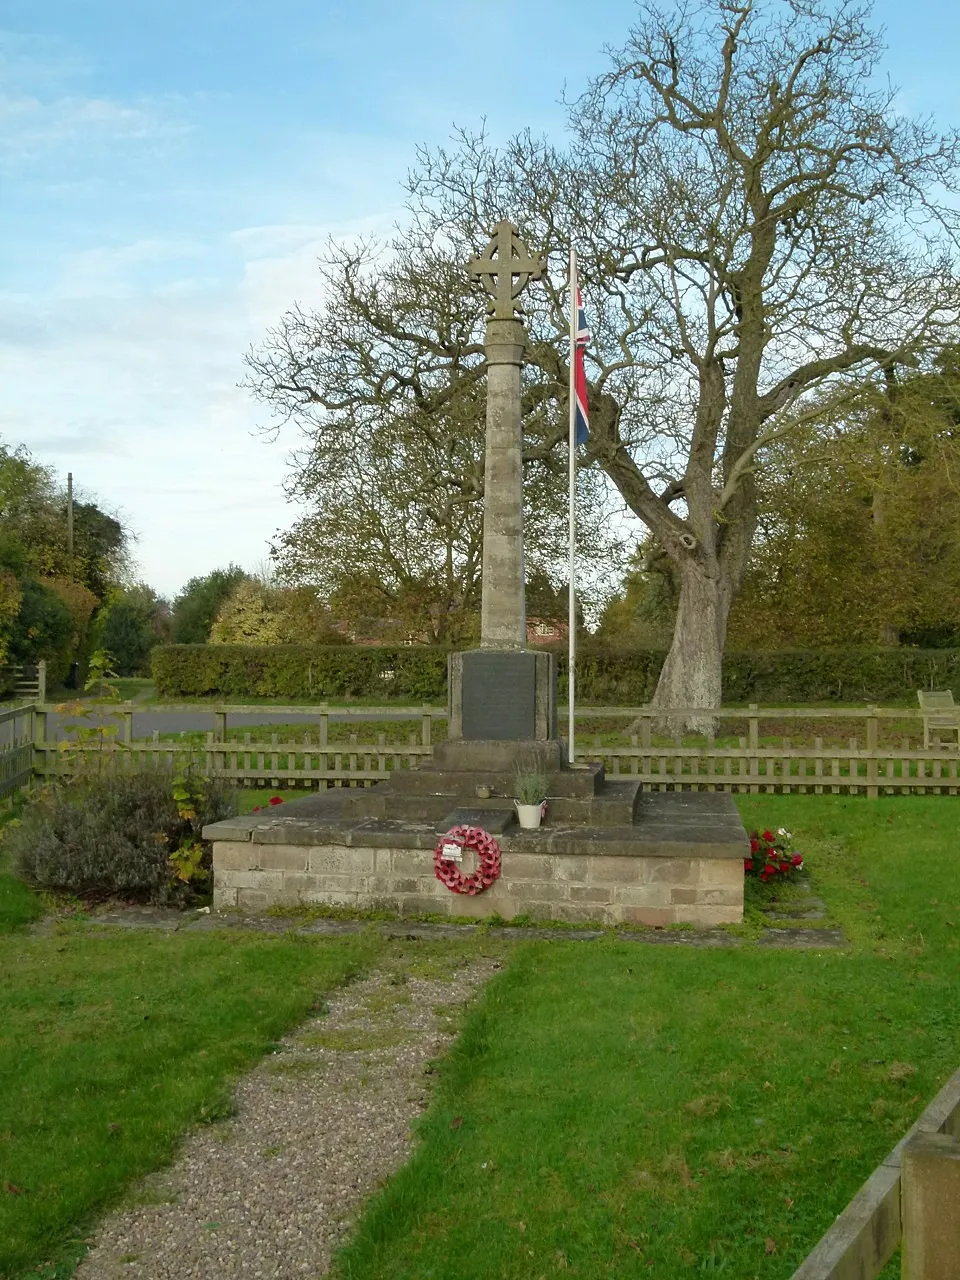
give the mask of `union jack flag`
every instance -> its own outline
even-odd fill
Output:
[[[576,410],[576,425],[575,438],[577,446],[584,444],[589,440],[588,399],[584,360],[584,349],[591,339],[583,308],[580,290],[578,285],[577,290],[577,323],[575,337],[575,362],[574,379]]]

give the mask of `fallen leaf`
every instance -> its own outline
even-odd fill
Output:
[[[672,1153],[663,1160],[662,1167],[664,1172],[676,1176],[684,1187],[693,1187],[694,1182],[687,1163],[683,1157],[676,1153]]]
[[[463,1122],[463,1116],[455,1116],[451,1122],[450,1129],[457,1130],[462,1126]]]
[[[794,1200],[788,1196],[784,1196],[784,1202],[787,1208],[792,1208],[794,1204]]]
[[[24,1194],[24,1189],[9,1181],[5,1181],[3,1184],[3,1189],[5,1193],[13,1195],[20,1195]]]
[[[893,1082],[905,1080],[916,1074],[917,1068],[911,1064],[900,1062],[894,1062],[889,1067],[887,1073],[888,1079]]]
[[[765,1240],[765,1254],[771,1255],[775,1253],[777,1247],[775,1242],[772,1238],[768,1237]]]
[[[728,1100],[721,1095],[704,1095],[685,1104],[684,1110],[693,1115],[710,1117],[714,1116],[728,1104]]]

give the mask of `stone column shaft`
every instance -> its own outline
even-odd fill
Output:
[[[526,624],[524,591],[521,396],[520,372],[525,341],[524,327],[519,321],[491,318],[486,325],[485,351],[487,363],[487,397],[481,610],[481,649],[520,650],[526,648]]]

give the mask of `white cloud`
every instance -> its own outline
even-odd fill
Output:
[[[170,114],[168,106],[149,102],[131,104],[103,98],[69,96],[46,101],[37,97],[0,95],[0,157],[8,167],[38,158],[47,152],[61,148],[153,139],[176,136],[187,131],[187,125]]]
[[[8,443],[24,442],[41,461],[67,471],[107,508],[119,510],[139,538],[135,550],[144,577],[165,594],[175,593],[186,579],[233,560],[251,568],[263,560],[271,537],[296,517],[283,494],[287,449],[294,441],[292,430],[273,443],[257,431],[269,414],[237,386],[244,373],[243,354],[295,300],[309,307],[323,302],[316,262],[332,229],[345,237],[390,228],[387,216],[350,227],[292,224],[237,229],[210,242],[150,239],[70,255],[53,292],[43,299],[8,294],[0,298],[0,378],[7,391],[0,432]],[[144,283],[144,271],[160,274],[149,289]]]

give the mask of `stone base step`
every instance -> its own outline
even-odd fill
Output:
[[[439,767],[433,762],[426,762],[417,769],[396,771],[389,784],[392,791],[397,795],[426,796],[433,794],[449,794],[477,798],[477,787],[490,788],[491,796],[482,798],[482,803],[486,804],[488,799],[512,799],[515,794],[515,774],[481,769],[455,770]],[[600,762],[592,762],[587,765],[547,772],[548,783],[547,798],[587,798],[602,792],[604,781],[604,765]]]
[[[467,789],[419,793],[398,791],[390,783],[368,790],[351,791],[344,802],[346,811],[356,819],[373,818],[406,821],[438,821],[455,809],[474,809],[494,813],[515,814],[515,803],[511,796],[478,797]],[[597,794],[582,796],[558,796],[548,793],[546,825],[606,827],[630,825],[634,820],[642,785],[637,779],[603,783]],[[444,775],[444,784],[450,788],[451,775]]]

